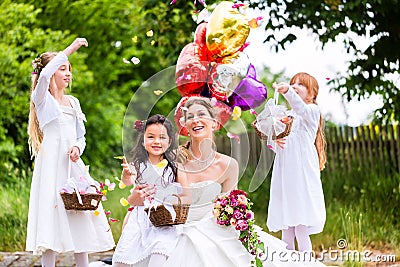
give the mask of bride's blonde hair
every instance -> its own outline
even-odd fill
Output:
[[[41,144],[43,139],[43,134],[40,129],[35,107],[31,97],[30,102],[30,107],[28,127],[28,142],[31,155],[36,156],[40,149]],[[57,53],[53,52],[46,52],[41,55],[33,61],[36,65],[32,74],[31,92],[31,96],[36,87],[41,70],[47,65],[50,60],[54,58]]]

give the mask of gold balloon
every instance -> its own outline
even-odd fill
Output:
[[[250,32],[250,28],[246,16],[240,13],[237,8],[231,8],[235,3],[224,1],[219,4],[212,13],[207,25],[206,36],[206,43],[209,50],[213,55],[215,57],[224,57],[233,54],[239,50],[245,42]]]

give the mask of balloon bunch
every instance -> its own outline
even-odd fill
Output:
[[[262,104],[265,100],[267,96],[267,90],[264,84],[257,80],[255,67],[250,62],[249,58],[243,51],[248,44],[246,40],[250,32],[249,19],[243,14],[239,12],[239,5],[225,1],[218,4],[212,13],[207,22],[203,22],[197,26],[195,33],[194,41],[186,45],[182,50],[178,59],[176,67],[176,81],[178,92],[182,97],[195,96],[202,96],[216,99],[223,102],[232,109],[237,106],[244,110],[253,109]]]

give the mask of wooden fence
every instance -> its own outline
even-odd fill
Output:
[[[375,170],[377,169],[386,173],[391,172],[395,172],[400,173],[400,144],[399,140],[400,132],[400,127],[395,125],[370,125],[366,126],[352,127],[347,126],[327,127],[325,129],[327,144],[326,152],[328,161],[326,167],[327,170],[338,170],[351,171],[360,168]],[[234,139],[230,140],[225,137],[220,136],[216,138],[217,147],[220,152],[231,155],[237,159],[242,166],[247,165],[255,167],[259,162],[260,155],[262,147],[261,143],[254,132],[240,135],[240,144]]]

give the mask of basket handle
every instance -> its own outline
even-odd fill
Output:
[[[89,187],[94,187],[96,190],[96,192],[100,192],[100,190],[96,185],[92,184],[90,184]]]
[[[274,93],[274,104],[275,106],[278,105],[279,94],[278,90],[275,90]]]
[[[69,156],[70,155],[66,155],[68,156],[68,170],[67,179],[68,179],[72,178],[70,177],[71,171],[71,160]]]
[[[181,199],[179,195],[175,194],[170,194],[172,195],[168,195],[164,197],[163,202],[164,203],[167,198],[171,196],[173,196],[177,197],[178,201],[178,204],[181,205],[182,201],[181,203]]]
[[[71,183],[77,195],[78,201],[81,205],[83,204],[82,199],[77,186],[72,180],[70,175],[71,175],[71,164],[72,160],[70,158],[68,154],[68,178],[67,176],[68,182],[70,182]]]

